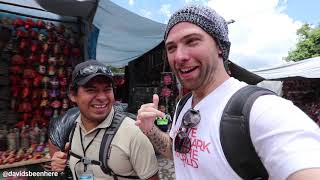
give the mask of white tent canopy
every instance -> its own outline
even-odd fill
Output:
[[[264,79],[273,80],[291,78],[301,77],[306,78],[320,78],[320,57],[316,57],[308,59],[296,62],[292,62],[279,66],[267,69],[255,70],[251,71],[254,73],[264,78]]]

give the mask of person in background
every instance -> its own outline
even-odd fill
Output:
[[[169,129],[172,123],[171,115],[167,114],[163,117],[157,117],[155,121],[156,126],[163,132],[168,132]],[[165,105],[161,104],[160,106],[159,104],[159,111],[164,112],[162,113],[166,113],[166,109]]]

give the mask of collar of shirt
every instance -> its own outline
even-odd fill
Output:
[[[83,124],[81,120],[81,115],[76,119],[76,123],[79,125],[82,130],[83,130],[84,134],[85,135],[89,134],[100,128],[106,128],[110,126],[114,115],[114,109],[113,106],[110,112],[107,117],[106,117],[104,121],[102,121],[99,125],[87,132],[86,131]]]

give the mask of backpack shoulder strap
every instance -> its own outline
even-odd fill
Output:
[[[190,92],[188,93],[181,98],[177,106],[176,111],[176,115],[175,124],[177,121],[177,119],[181,111],[188,100],[192,95],[192,93]]]
[[[223,112],[221,121],[220,126],[220,138],[223,151],[226,158],[228,162],[232,168],[239,176],[245,180],[250,180],[257,179],[261,180],[268,179],[268,173],[265,168],[256,152],[250,137],[249,118],[252,105],[259,96],[272,94],[275,95],[275,93],[269,90],[259,87],[253,85],[249,85],[244,87],[239,90],[231,97],[226,106]]]
[[[70,148],[71,148],[73,136],[76,128],[77,123],[75,121],[72,126],[72,128],[69,135],[69,142]]]
[[[108,166],[108,162],[110,155],[110,146],[113,139],[115,135],[126,116],[124,114],[117,111],[116,110],[111,124],[107,129],[106,129],[101,142],[99,153],[99,160],[102,164],[101,168],[104,173],[114,177],[116,180],[117,178],[117,176],[122,177],[129,179],[139,179],[139,177],[135,176],[125,176],[119,175],[114,173],[110,167]]]

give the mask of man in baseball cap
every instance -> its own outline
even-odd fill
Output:
[[[154,150],[151,143],[138,127],[134,126],[134,120],[128,117],[124,118],[114,136],[109,148],[110,156],[106,160],[112,173],[108,175],[96,161],[100,160],[100,146],[107,146],[103,143],[103,137],[105,133],[113,133],[116,119],[121,112],[116,111],[114,107],[113,74],[109,67],[95,60],[88,60],[77,65],[72,74],[72,79],[69,97],[79,108],[80,114],[75,121],[76,125],[69,144],[67,142],[64,152],[60,151],[55,152],[52,158],[52,170],[59,172],[63,171],[66,165],[67,157],[67,150],[70,149],[70,156],[69,165],[73,175],[73,179],[77,179],[88,178],[97,180],[123,178],[147,179],[158,180],[158,165]],[[90,160],[84,162],[83,159]]]

